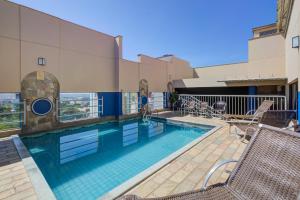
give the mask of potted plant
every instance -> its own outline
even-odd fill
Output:
[[[174,92],[170,93],[169,99],[170,105],[172,110],[174,110],[176,102],[178,101],[178,97],[179,97],[177,93],[178,92]]]

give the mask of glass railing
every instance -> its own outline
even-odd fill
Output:
[[[122,109],[123,114],[134,114],[139,112],[140,110],[140,105],[138,101],[134,101],[130,102],[124,103],[123,102]]]
[[[20,129],[23,123],[24,117],[24,104],[18,99],[0,99],[0,131],[8,130],[13,129]]]
[[[122,95],[122,114],[124,114],[125,115],[138,113],[140,110],[139,100],[138,93],[136,92],[123,92]]]
[[[90,98],[82,99],[76,99],[78,98],[70,99],[71,98],[57,100],[58,102],[58,117],[59,121],[64,122],[82,120],[86,119],[97,118],[103,115],[103,96],[102,98],[98,98],[88,99]]]

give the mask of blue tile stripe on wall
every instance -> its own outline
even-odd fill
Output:
[[[299,122],[300,112],[300,91],[298,91],[298,98],[297,102],[298,100],[297,107],[297,116],[298,124],[300,124]]]
[[[114,116],[118,117],[118,116],[122,115],[122,93],[120,92],[99,92],[98,94],[98,98],[102,98],[103,96],[103,114],[99,115],[102,116]]]

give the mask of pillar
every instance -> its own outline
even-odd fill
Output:
[[[256,108],[256,103],[255,98],[253,98],[249,97],[248,100],[248,111],[251,110],[255,110]],[[249,86],[248,89],[248,95],[256,95],[257,93],[257,87],[255,86]]]

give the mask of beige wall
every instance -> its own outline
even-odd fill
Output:
[[[248,62],[250,63],[254,61],[257,62],[257,61],[266,60],[277,58],[282,58],[280,59],[284,60],[285,53],[284,48],[285,50],[284,41],[284,37],[280,34],[275,34],[275,35],[258,38],[253,39],[249,40],[248,45]]]
[[[180,59],[176,57],[172,57],[170,61],[169,63],[168,61],[168,72],[169,76],[168,77],[168,81],[177,80],[177,79],[192,78],[193,76],[194,70],[193,70],[188,62],[184,60]]]
[[[290,82],[300,77],[300,50],[298,49],[292,48],[292,37],[296,36],[300,36],[300,0],[295,0],[289,23],[289,26],[287,31],[285,43],[286,60],[286,73],[288,80],[288,82]],[[298,82],[298,83],[300,87],[300,83]]]
[[[140,61],[140,79],[146,79],[148,82],[149,91],[157,92],[166,91],[167,89],[167,80],[168,76],[167,71],[167,62],[165,61],[149,57],[144,55],[139,55]]]
[[[236,64],[222,65],[217,66],[198,68],[194,68],[195,75],[197,78],[178,80],[179,81],[174,81],[174,85],[177,87],[211,87],[226,86],[225,82],[220,82],[220,81],[240,78],[243,77],[247,78],[246,77],[247,72],[246,72],[248,64],[246,63],[240,63]]]
[[[20,81],[29,73],[33,71],[40,70],[49,72],[56,76],[60,82],[62,92],[84,92],[107,91],[116,91],[116,81],[115,56],[114,52],[115,44],[115,38],[111,36],[88,29],[43,13],[5,1],[0,1],[0,85],[0,92],[20,92]],[[45,57],[47,62],[46,66],[41,66],[37,65],[37,57]]]
[[[19,32],[19,10],[17,5],[8,3],[0,0],[0,92],[11,92],[20,91],[20,46],[19,37],[20,39]]]
[[[291,48],[291,37],[300,35],[300,5],[299,0],[295,0],[295,3],[286,40],[280,34],[249,40],[249,62],[192,69],[189,63],[174,56],[166,56],[159,58],[154,58],[140,54],[138,63],[122,59],[122,37],[116,38],[60,19],[34,10],[5,1],[0,1],[0,92],[20,92],[20,81],[30,72],[38,70],[43,70],[51,73],[56,76],[60,83],[62,92],[85,92],[108,91],[138,91],[138,80],[145,79],[149,82],[149,91],[167,91],[167,83],[174,80],[175,87],[206,87],[227,86],[225,80],[287,78],[290,82],[299,76],[299,50]],[[37,66],[37,57],[45,57],[47,61],[46,66]]]
[[[139,55],[139,62],[135,62],[124,60],[125,59],[120,60],[119,77],[119,89],[123,91],[138,91],[139,83],[140,79],[147,79],[149,87],[149,91],[156,92],[162,92],[167,91],[167,83],[175,79],[188,78],[193,77],[193,70],[190,66],[188,62],[177,58],[173,56],[167,59],[155,58],[143,55]]]
[[[140,78],[139,71],[139,63],[122,59],[120,60],[119,75],[119,89],[120,91],[129,92],[135,92],[139,90],[139,82]]]
[[[46,71],[53,74],[60,81],[61,92],[86,92],[109,91],[138,91],[139,81],[144,78],[149,82],[149,91],[166,91],[168,81],[184,78],[191,78],[193,75],[193,71],[188,62],[177,58],[173,56],[165,60],[141,55],[138,62],[129,61],[122,59],[122,36],[115,37],[98,32],[46,14],[29,8],[5,1],[0,1],[0,92],[20,92],[20,82],[29,73],[39,70]],[[37,57],[42,57],[46,58],[46,66],[41,66],[37,65]]]
[[[20,43],[18,40],[6,38],[0,36],[0,92],[16,92],[20,91],[20,50],[19,52],[20,47]],[[2,29],[0,27],[0,33]],[[1,21],[1,17],[0,15],[0,19]]]

